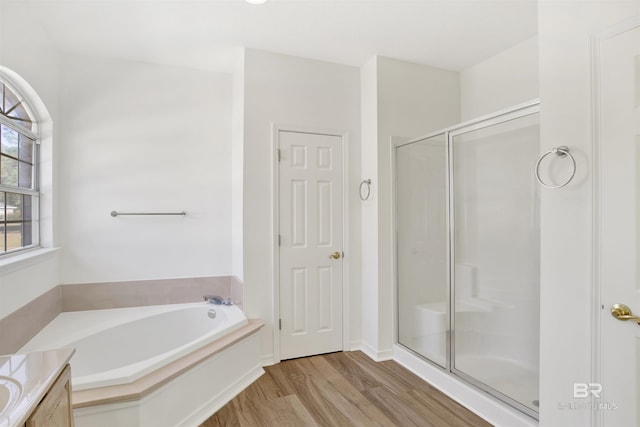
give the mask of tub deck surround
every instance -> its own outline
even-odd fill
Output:
[[[74,392],[72,399],[76,427],[197,427],[234,397],[264,374],[260,358],[262,321],[252,319],[248,325],[130,384]]]
[[[132,383],[84,390],[73,391],[73,407],[76,409],[99,405],[118,403],[139,400],[148,395],[173,379],[207,359],[229,348],[244,339],[258,332],[264,325],[264,321],[250,318],[247,325],[157,370],[148,374]]]

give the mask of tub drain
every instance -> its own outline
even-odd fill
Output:
[[[539,400],[533,400],[533,402],[532,402],[535,407],[539,407]]]
[[[208,309],[208,316],[209,318],[214,319],[216,316],[216,311],[214,309],[210,309],[209,311]]]

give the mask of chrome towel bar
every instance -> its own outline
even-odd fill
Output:
[[[113,217],[122,216],[186,216],[186,211],[178,212],[135,212],[127,213],[121,212],[113,211],[109,214]]]

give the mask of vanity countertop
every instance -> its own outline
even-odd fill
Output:
[[[42,351],[29,353],[0,356],[0,427],[17,427],[22,426],[67,364],[74,353],[74,349],[62,349],[58,350]]]

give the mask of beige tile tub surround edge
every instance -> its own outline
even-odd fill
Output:
[[[242,308],[242,293],[235,290],[238,286],[239,281],[231,276],[215,276],[211,277],[168,279],[136,281],[78,284],[62,285],[62,312],[155,305],[183,303],[202,301],[202,296],[206,294],[212,294],[224,297],[231,297],[234,302]]]
[[[46,292],[0,320],[0,354],[14,354],[29,341],[61,312],[90,310],[139,306],[184,303],[201,301],[204,294],[215,294],[225,298],[229,297],[242,310],[243,294],[241,281],[236,276],[214,276],[210,277],[152,280],[121,282],[59,285]]]
[[[243,284],[241,280],[236,276],[230,276],[230,296],[234,304],[238,306],[242,311],[243,307]]]
[[[62,311],[61,294],[60,286],[56,286],[0,320],[0,354],[11,354],[16,352],[30,340]]]
[[[72,400],[74,409],[106,404],[133,401],[139,400],[173,379],[215,354],[219,353],[245,338],[257,332],[265,325],[261,319],[249,319],[249,323],[245,326],[187,355],[129,384],[110,386],[86,390],[74,391]]]

